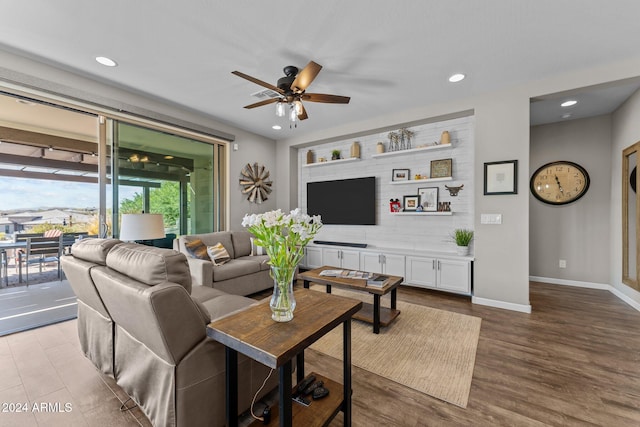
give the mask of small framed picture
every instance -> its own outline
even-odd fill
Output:
[[[517,160],[506,161],[490,162],[484,163],[484,195],[494,195],[517,194]]]
[[[431,161],[430,166],[430,178],[437,178],[452,177],[452,159],[442,159],[440,160],[435,160]]]
[[[409,180],[410,176],[410,170],[408,169],[393,169],[392,180],[393,181],[404,181]]]
[[[404,211],[416,211],[420,203],[420,196],[418,195],[407,195],[403,196],[403,203]]]
[[[438,207],[438,197],[439,191],[438,187],[427,187],[425,188],[418,188],[418,194],[420,197],[420,202],[425,212],[436,212]]]

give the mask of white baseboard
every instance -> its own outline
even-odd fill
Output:
[[[585,288],[606,290],[612,293],[620,299],[638,311],[640,311],[640,303],[634,300],[614,287],[608,284],[595,283],[552,278],[541,277],[537,276],[530,276],[528,280],[538,282],[561,285],[579,287]]]
[[[472,303],[482,305],[498,308],[521,312],[526,313],[531,313],[531,305],[518,304],[501,301],[472,296]]]

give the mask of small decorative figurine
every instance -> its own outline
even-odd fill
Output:
[[[457,196],[459,191],[464,187],[463,183],[462,185],[455,187],[450,187],[446,185],[445,184],[445,188],[449,191],[451,197],[452,196]]]

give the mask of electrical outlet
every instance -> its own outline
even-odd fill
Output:
[[[567,267],[567,263],[566,260],[560,259],[559,262],[559,268],[565,268]]]

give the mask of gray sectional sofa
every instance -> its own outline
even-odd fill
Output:
[[[226,231],[182,236],[174,241],[174,249],[184,254],[187,258],[193,283],[214,288],[232,294],[246,296],[273,287],[273,281],[270,276],[270,267],[267,255],[252,255],[251,234],[245,231]],[[206,260],[194,258],[187,249],[185,243],[200,239],[207,246],[212,246],[221,243],[230,255],[231,260],[222,265],[215,265],[210,259]]]
[[[225,347],[206,336],[206,326],[211,320],[225,316],[256,303],[253,299],[227,293],[208,287],[192,285],[186,255],[170,249],[162,249],[111,239],[83,239],[72,246],[72,254],[61,258],[62,267],[78,299],[78,333],[82,350],[98,369],[114,378],[117,384],[137,403],[154,426],[221,426],[225,424]],[[265,366],[239,354],[239,408],[241,412],[249,408],[252,399],[270,370]],[[278,385],[273,375],[259,398]]]

